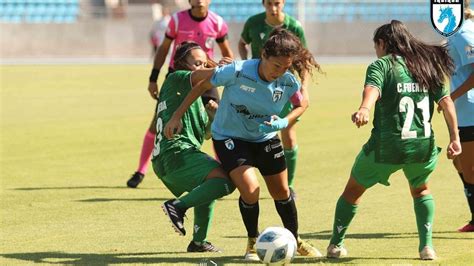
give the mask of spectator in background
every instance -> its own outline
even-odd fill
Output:
[[[153,49],[152,53],[153,59],[158,49],[165,37],[165,33],[171,18],[169,8],[164,7],[159,4],[153,4],[152,8],[153,12],[153,19],[154,19],[150,33],[150,41]]]
[[[174,72],[174,63],[173,59],[178,45],[185,41],[193,41],[197,43],[211,59],[214,58],[214,43],[217,43],[221,51],[222,56],[226,59],[232,58],[233,54],[230,48],[228,40],[228,27],[222,17],[209,10],[209,5],[212,0],[189,0],[191,8],[173,14],[165,34],[163,42],[159,47],[155,56],[153,67],[149,80],[149,84],[148,89],[151,97],[157,100],[159,94],[157,82],[160,71],[164,63],[172,43],[174,42],[172,50],[172,59],[169,65],[168,74]],[[156,111],[149,128],[146,133],[143,143],[138,167],[136,171],[127,182],[127,187],[136,188],[143,179],[149,164],[152,151],[154,147],[154,143],[156,132]],[[211,100],[219,103],[219,96],[217,91],[214,87],[201,97],[205,106]]]

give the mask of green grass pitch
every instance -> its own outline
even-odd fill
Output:
[[[41,263],[102,265],[107,264],[196,264],[210,260],[220,264],[244,264],[242,259],[246,242],[245,231],[237,205],[238,192],[218,201],[209,240],[225,251],[220,254],[189,254],[184,251],[192,236],[179,237],[172,229],[159,205],[172,196],[150,169],[139,189],[127,189],[124,184],[136,167],[142,140],[154,110],[154,103],[146,90],[149,65],[60,65],[54,66],[1,66],[1,214],[1,238],[0,265]],[[350,115],[359,105],[365,71],[365,65],[323,65],[326,76],[319,75],[310,89],[311,105],[298,125],[298,141],[300,149],[296,181],[301,236],[325,253],[330,236],[335,205],[348,177],[351,165],[362,144],[368,139],[371,126],[358,129],[350,122]],[[391,187],[376,186],[366,193],[346,238],[349,257],[339,261],[296,257],[294,264],[331,264],[335,263],[400,265],[423,264],[418,258],[416,225],[412,202],[407,183],[402,174],[398,173],[391,177]],[[432,179],[431,186],[436,202],[436,212],[434,228],[434,245],[440,259],[428,264],[465,265],[474,263],[474,234],[457,233],[456,229],[465,224],[470,216],[460,180],[451,164],[443,153]],[[260,229],[281,223],[262,180]],[[438,145],[445,150],[448,139],[442,115],[436,114],[433,122]],[[192,209],[185,224],[190,233],[192,224]],[[206,142],[204,150],[210,152],[210,145]]]

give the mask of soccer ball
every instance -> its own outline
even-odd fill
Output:
[[[294,257],[296,253],[297,247],[297,243],[295,238],[292,233],[288,230],[284,228],[278,227],[268,227],[261,233],[257,239],[256,244],[256,248],[257,254],[261,261],[264,263],[272,265],[280,265],[290,263]]]

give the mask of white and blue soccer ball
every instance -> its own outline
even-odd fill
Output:
[[[268,227],[261,233],[257,239],[256,244],[256,248],[257,254],[261,261],[264,263],[272,265],[278,265],[287,264],[291,262],[295,255],[297,250],[297,243],[295,238],[292,233],[288,230],[284,228],[280,227]]]

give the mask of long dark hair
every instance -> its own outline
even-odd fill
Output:
[[[299,38],[289,31],[280,27],[276,27],[271,33],[262,50],[262,56],[269,57],[288,56],[293,58],[293,63],[289,70],[294,73],[297,72],[300,79],[304,80],[304,73],[306,72],[312,75],[313,66],[321,73],[321,68],[310,51],[303,46]]]
[[[392,20],[390,24],[385,24],[376,29],[374,34],[373,41],[378,44],[380,40],[384,41],[387,54],[397,55],[404,58],[406,65],[412,76],[421,86],[430,90],[438,89],[443,87],[446,76],[450,76],[454,70],[454,63],[450,56],[446,45],[429,45],[417,39],[411,34],[403,23],[397,20]]]
[[[180,44],[176,49],[176,51],[173,60],[174,58],[174,69],[177,70],[189,70],[189,67],[187,63],[187,59],[190,54],[191,51],[197,49],[202,49],[198,43],[190,41],[185,41]],[[215,67],[218,65],[216,63],[207,56],[206,68],[210,68]]]

